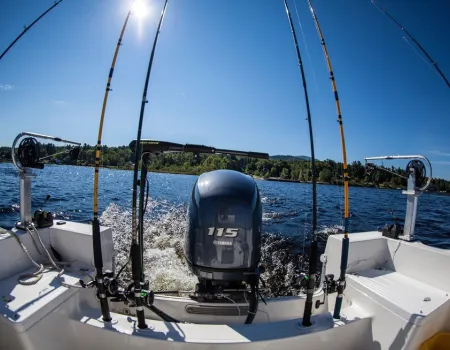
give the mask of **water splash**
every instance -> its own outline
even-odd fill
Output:
[[[173,290],[193,290],[197,281],[195,276],[190,273],[184,261],[182,246],[183,236],[187,226],[185,206],[173,206],[163,201],[149,201],[147,208],[147,214],[144,219],[144,268],[146,276],[149,280],[154,291]],[[116,266],[122,266],[128,261],[131,238],[131,212],[112,203],[104,212],[101,217],[102,224],[111,228],[116,251]],[[130,262],[124,270],[124,277],[131,280],[131,266]]]
[[[189,270],[184,259],[182,245],[187,227],[187,209],[185,205],[176,206],[167,202],[150,200],[144,222],[145,227],[144,234],[144,268],[153,290],[157,291],[170,290],[194,290],[197,279]],[[266,271],[262,276],[267,288],[266,295],[271,296],[294,295],[298,289],[297,277],[307,265],[300,253],[295,253],[296,247],[294,239],[277,234],[265,232],[262,237],[262,262],[266,267]],[[116,252],[116,266],[122,266],[128,261],[131,236],[131,211],[112,203],[104,212],[101,217],[102,224],[112,229]],[[124,270],[124,278],[131,279],[131,263]]]
[[[341,234],[345,233],[344,232],[344,226],[342,225],[332,225],[330,226],[322,226],[317,233],[317,235],[320,239],[321,238],[326,241],[330,235]]]

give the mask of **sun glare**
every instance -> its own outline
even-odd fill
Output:
[[[149,9],[145,1],[143,0],[136,0],[133,6],[132,11],[133,15],[137,16],[139,18],[143,18],[147,16],[149,11]]]

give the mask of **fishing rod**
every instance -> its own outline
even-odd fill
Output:
[[[60,3],[64,0],[57,0],[59,1],[55,1],[55,3],[43,13],[34,21],[28,26],[25,26],[24,29],[21,34],[19,34],[16,38],[3,52],[0,56],[0,61],[3,57],[19,39],[36,23],[43,17]]]
[[[437,64],[431,57],[419,42],[410,34],[408,30],[401,25],[398,21],[383,8],[377,4],[374,0],[371,0],[372,4],[377,8],[395,23],[416,45],[427,58],[431,63],[432,65],[436,70],[439,75],[445,82],[450,89],[450,83],[449,81],[444,74],[440,69]]]
[[[164,141],[150,140],[141,140],[140,143],[142,149],[144,153],[155,155],[159,155],[165,153],[176,153],[187,152],[196,154],[197,153],[222,154],[264,159],[269,159],[269,155],[266,153],[241,151],[235,150],[221,149],[209,146],[200,145],[196,144],[182,144]],[[133,140],[129,145],[130,149],[134,150],[136,147],[136,140]]]
[[[143,245],[143,225],[139,225],[139,241],[137,236],[136,223],[137,189],[139,165],[141,158],[141,136],[144,112],[147,101],[147,90],[155,52],[160,30],[165,14],[168,2],[168,0],[165,0],[164,6],[161,15],[155,36],[149,61],[142,98],[137,137],[135,147],[135,160],[133,178],[132,211],[132,234],[131,251],[132,273],[136,303],[136,314],[138,322],[138,328],[147,328],[143,307],[144,303],[141,293],[142,261],[141,257],[142,253],[140,245]],[[144,203],[139,202],[139,212],[142,213]],[[140,182],[140,191],[144,191],[144,184]]]
[[[337,296],[333,316],[336,319],[340,319],[340,312],[343,298],[343,294],[346,284],[345,276],[347,267],[349,248],[348,225],[349,227],[349,203],[348,180],[348,170],[344,131],[340,104],[335,79],[331,63],[323,34],[316,15],[312,5],[311,0],[307,0],[313,18],[320,38],[328,68],[333,91],[334,92],[335,102],[338,118],[341,140],[343,163],[344,196],[344,237],[342,241],[342,247],[340,269],[340,276],[338,281]]]
[[[310,251],[309,263],[307,295],[304,312],[302,325],[307,327],[312,326],[311,319],[313,300],[313,296],[316,278],[317,266],[318,249],[316,236],[317,222],[317,206],[316,183],[316,173],[314,147],[313,133],[310,108],[305,75],[300,51],[294,27],[288,5],[286,0],[284,0],[284,3],[290,26],[296,50],[298,62],[301,73],[306,104],[307,117],[309,130],[311,154],[312,189],[312,237]]]
[[[127,15],[124,23],[117,43],[112,62],[107,81],[101,114],[99,127],[95,161],[94,182],[93,209],[92,235],[93,243],[94,262],[96,270],[96,279],[100,303],[103,320],[107,322],[111,321],[111,320],[107,297],[103,280],[103,262],[101,246],[100,223],[98,217],[98,194],[99,172],[102,148],[101,147],[101,142],[104,118],[109,94],[111,90],[110,86],[114,71],[116,61],[121,45],[122,40],[131,12],[131,7]]]

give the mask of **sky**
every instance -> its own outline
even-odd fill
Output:
[[[270,154],[310,155],[309,138],[302,82],[294,45],[282,0],[170,0],[156,50],[147,97],[142,137],[182,143],[198,143],[222,148],[266,152]],[[435,177],[450,179],[450,89],[404,38],[404,33],[367,0],[314,0],[313,4],[324,34],[333,67],[340,99],[349,162],[372,156],[403,154],[423,154],[431,160]],[[52,135],[92,145],[96,143],[105,86],[119,34],[132,0],[64,0],[25,34],[0,62],[0,145],[9,146],[20,131],[29,131]],[[163,0],[145,0],[148,7],[147,16],[141,11],[131,16],[117,61],[106,113],[102,140],[103,144],[114,146],[127,144],[136,137],[138,121],[148,61],[163,4]],[[319,38],[306,0],[288,0],[301,50],[310,100],[316,155],[318,159],[342,160],[339,126],[329,77]],[[411,32],[437,62],[442,71],[450,77],[450,20],[450,2],[445,0],[378,0],[380,4]],[[29,24],[54,2],[45,0],[1,0],[0,5],[0,53]]]

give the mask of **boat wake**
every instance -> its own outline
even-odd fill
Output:
[[[177,205],[164,201],[149,200],[144,222],[145,226],[144,237],[144,267],[146,276],[149,280],[153,290],[158,291],[190,291],[194,290],[197,279],[189,270],[185,262],[182,245],[187,227],[187,205]],[[266,271],[262,276],[265,283],[265,296],[272,297],[294,295],[300,290],[301,273],[307,271],[308,266],[307,257],[302,254],[302,242],[291,237],[284,236],[280,233],[264,232],[262,238],[262,263],[266,266]],[[101,216],[101,224],[112,228],[116,253],[116,263],[119,269],[128,261],[131,236],[131,211],[116,204],[110,204]],[[326,236],[338,232],[340,227],[325,227],[320,230],[320,235]],[[127,263],[123,277],[131,280],[131,263]]]

